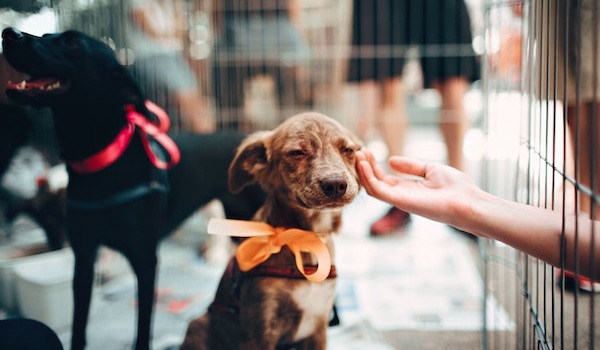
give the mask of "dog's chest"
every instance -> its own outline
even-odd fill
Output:
[[[292,299],[299,307],[302,311],[302,316],[294,337],[296,341],[303,339],[314,333],[317,327],[322,327],[324,320],[327,321],[333,306],[335,291],[335,280],[327,280],[319,283],[303,283],[293,290],[291,294]]]

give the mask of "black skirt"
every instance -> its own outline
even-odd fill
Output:
[[[349,64],[348,81],[357,82],[368,80],[380,80],[393,77],[401,76],[408,48],[417,47],[423,73],[425,86],[429,88],[434,81],[442,82],[449,78],[463,76],[471,82],[480,79],[480,62],[472,47],[472,37],[469,13],[463,0],[353,0],[352,52]]]

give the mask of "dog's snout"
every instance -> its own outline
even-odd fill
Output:
[[[2,31],[2,39],[8,41],[16,41],[20,40],[24,37],[23,33],[13,28],[7,28]]]
[[[320,187],[328,198],[337,199],[345,194],[348,186],[347,182],[344,178],[340,177],[332,177],[320,181]]]

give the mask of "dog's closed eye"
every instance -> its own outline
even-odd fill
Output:
[[[355,156],[354,155],[356,151],[354,148],[350,147],[342,147],[341,149],[341,153],[349,157]]]
[[[295,150],[288,151],[286,154],[288,157],[299,158],[306,156],[307,154],[304,150],[300,149],[293,149]]]

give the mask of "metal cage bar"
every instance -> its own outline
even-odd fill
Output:
[[[597,224],[598,212],[600,160],[598,156],[598,116],[598,41],[600,37],[597,22],[599,4],[595,1],[571,0],[489,1],[485,5],[487,52],[485,83],[487,134],[492,136],[498,132],[490,128],[499,113],[488,108],[497,100],[516,95],[520,106],[504,113],[518,112],[518,125],[514,125],[515,132],[519,132],[519,158],[504,161],[515,172],[512,189],[489,187],[490,191],[507,198],[561,212],[564,226],[578,223],[572,219],[573,212],[591,217],[591,233]],[[565,254],[574,254],[577,262],[585,240],[589,242],[590,268],[594,272],[597,251],[593,250],[597,237],[580,237],[581,227],[577,227],[577,247],[561,247],[562,265],[555,267],[492,241],[482,242],[481,250],[484,263],[486,296],[494,295],[510,311],[515,323],[512,332],[493,332],[493,320],[486,323],[482,339],[482,348],[489,349],[593,349],[600,347],[600,339],[596,330],[600,317],[597,299],[598,286],[580,273],[580,264],[572,271],[565,271]],[[504,181],[488,170],[487,185]],[[516,78],[506,82],[506,72],[517,72]],[[486,169],[495,161],[488,158]],[[518,51],[517,58],[508,55]],[[491,318],[484,312],[487,321]]]

